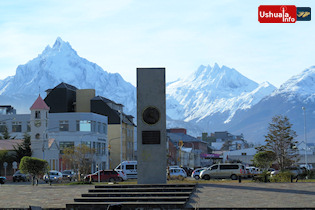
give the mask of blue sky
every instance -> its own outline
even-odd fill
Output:
[[[315,64],[314,56],[315,52],[315,20],[308,22],[298,22],[294,24],[259,24],[258,19],[258,6],[262,4],[267,5],[295,5],[315,8],[315,0],[210,0],[164,0],[160,1],[154,0],[65,0],[12,0],[10,1],[0,1],[0,80],[13,75],[18,65],[26,63],[41,53],[48,44],[52,46],[58,36],[70,43],[80,56],[98,64],[106,71],[114,73],[120,73],[126,81],[136,84],[136,67],[166,67],[166,78],[168,82],[187,77],[201,65],[212,65],[216,63],[234,68],[247,77],[259,83],[267,81],[278,87],[292,76]]]

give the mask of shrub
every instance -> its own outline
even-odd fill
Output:
[[[71,182],[66,185],[84,185],[88,184],[91,185],[92,183],[93,182],[85,181],[79,181],[75,182]]]
[[[314,179],[315,177],[315,169],[310,169],[312,170],[304,170],[300,177],[301,179],[305,179],[307,177],[309,179]]]
[[[253,181],[260,182],[270,182],[270,172],[268,171],[263,171],[262,173],[257,176],[255,176],[253,177]]]
[[[182,176],[181,175],[177,176],[169,176],[168,174],[167,179],[168,180],[176,180],[183,181],[185,178]]]
[[[315,179],[315,169],[311,169],[313,170],[309,170],[308,173],[308,178],[313,179]]]
[[[293,175],[291,172],[287,171],[284,171],[280,172],[274,176],[270,177],[270,182],[291,182],[291,178]]]

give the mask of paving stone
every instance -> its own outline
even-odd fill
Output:
[[[315,208],[315,183],[236,183],[220,183],[198,184],[188,203],[185,208]],[[73,203],[75,198],[81,197],[81,194],[88,193],[88,190],[94,188],[94,186],[88,185],[82,185],[62,186],[41,184],[37,186],[13,184],[5,184],[0,186],[0,208],[28,208],[31,206],[36,206],[44,208],[66,208],[66,203]]]

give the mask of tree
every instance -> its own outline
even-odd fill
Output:
[[[295,146],[298,142],[293,139],[297,136],[295,131],[292,129],[292,125],[289,120],[286,116],[278,115],[272,118],[272,122],[269,125],[268,129],[268,133],[265,138],[266,145],[261,147],[266,151],[270,151],[274,152],[276,161],[279,165],[281,171],[282,170],[291,165],[298,159],[297,147]]]
[[[0,139],[12,139],[10,138],[14,139],[15,137],[12,138],[9,134],[7,126],[4,126],[4,130],[5,131],[1,132],[2,136],[0,136]]]
[[[16,145],[18,146],[13,146],[15,151],[15,157],[17,162],[20,162],[21,160],[24,156],[27,156],[31,157],[32,155],[31,146],[31,141],[30,134],[29,136],[26,132],[24,135],[24,141],[20,144]]]
[[[253,162],[255,166],[260,168],[267,169],[269,168],[276,159],[275,153],[271,151],[260,151],[254,155]]]
[[[79,145],[78,146],[65,148],[63,151],[63,159],[67,165],[73,169],[77,169],[78,174],[86,174],[90,173],[91,169],[91,165],[92,165],[95,152],[95,150],[83,144]]]
[[[24,156],[21,160],[20,165],[19,167],[21,172],[26,174],[29,173],[33,178],[33,186],[34,184],[34,178],[37,176],[45,174],[48,170],[48,162],[45,160],[40,159],[33,157]]]

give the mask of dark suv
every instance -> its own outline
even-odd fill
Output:
[[[30,176],[22,173],[18,170],[18,172],[17,170],[13,176],[13,182],[14,182],[18,181],[17,182],[21,181],[25,182],[30,180],[29,177]]]

